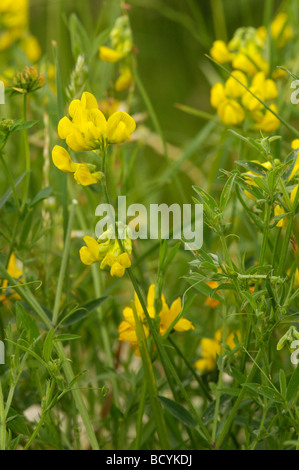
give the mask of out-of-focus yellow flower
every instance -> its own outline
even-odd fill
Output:
[[[197,369],[203,372],[208,372],[212,371],[216,368],[217,364],[217,356],[220,356],[222,349],[221,343],[222,339],[222,333],[223,331],[222,328],[217,330],[214,336],[214,339],[207,338],[203,338],[200,343],[201,349],[201,353],[202,359],[196,361],[195,366]],[[234,337],[235,337],[234,333],[230,333],[230,335],[227,330],[226,345],[231,349],[235,349],[236,345]],[[239,332],[236,332],[237,337],[239,338]]]
[[[22,37],[28,26],[28,0],[1,0],[0,7],[0,51],[5,50],[11,46],[13,42],[14,42]]]
[[[23,274],[23,270],[21,268],[20,263],[16,258],[16,257],[13,253],[10,257],[7,269],[8,274],[14,279],[19,280]],[[8,282],[7,280],[3,280],[1,287],[0,294],[0,303],[6,304],[7,302],[7,296],[6,294],[8,290]],[[11,295],[7,294],[11,298],[18,299],[20,298],[18,294],[15,293]]]
[[[266,110],[265,114],[259,113],[252,113],[252,115],[253,119],[257,122],[254,126],[255,129],[260,130],[266,132],[271,132],[275,131],[279,128],[280,124],[280,120],[271,112],[268,110]],[[278,114],[278,110],[275,104],[274,103],[269,106],[276,114]]]
[[[115,84],[115,90],[119,92],[124,91],[130,88],[130,87],[133,82],[133,76],[130,67],[126,66],[120,69],[120,75],[117,80]]]
[[[80,250],[80,258],[83,264],[89,266],[97,262],[101,262],[100,269],[104,270],[108,267],[110,270],[111,277],[121,277],[125,274],[125,270],[131,267],[131,261],[129,256],[132,251],[132,245],[129,228],[125,226],[120,229],[125,232],[126,238],[121,240],[125,250],[125,254],[122,251],[117,240],[113,237],[114,231],[112,227],[111,227],[102,235],[98,241],[88,236],[83,238],[87,246],[82,247]]]
[[[244,175],[245,182],[246,181],[249,185],[258,187],[257,183],[254,181],[254,177],[257,176],[261,176],[256,173],[249,171]],[[256,160],[251,161],[254,163],[258,163],[259,164],[268,170],[270,170],[273,168],[271,163],[270,161],[264,162],[262,163]],[[244,193],[249,199],[253,199],[254,200],[255,198],[249,191],[245,190],[244,189]]]
[[[66,141],[67,145],[74,151],[83,151],[101,149],[106,146],[113,143],[122,143],[130,140],[130,136],[136,128],[136,124],[133,118],[124,112],[117,112],[110,116],[107,122],[104,115],[99,109],[96,98],[90,93],[84,92],[80,100],[76,100],[72,101],[69,107],[69,112],[70,118],[65,117],[60,120],[58,127],[58,133],[60,138]]]
[[[297,267],[295,271],[294,283],[293,287],[294,289],[298,289],[299,287],[299,270]]]
[[[274,209],[274,215],[277,216],[285,214],[285,211],[283,207],[279,205],[276,205]],[[290,200],[293,205],[295,205],[294,204],[298,189],[299,186],[297,184],[293,189],[290,196]],[[277,222],[276,226],[279,227],[283,228],[286,227],[287,223],[287,221],[286,217],[284,217]]]
[[[34,63],[38,61],[40,58],[42,53],[40,45],[36,37],[32,35],[30,35],[23,39],[21,46],[24,50],[28,60]]]
[[[101,172],[91,172],[89,167],[94,167],[94,165],[81,164],[73,162],[69,154],[63,147],[56,145],[52,151],[52,159],[55,166],[60,170],[66,173],[73,173],[75,179],[77,183],[83,186],[89,186],[95,184],[102,179],[103,175]]]
[[[218,108],[221,103],[226,100],[226,96],[225,89],[222,83],[218,82],[212,87],[211,92],[211,104],[214,108]]]
[[[147,297],[147,310],[152,320],[159,316],[160,324],[160,333],[162,337],[165,334],[174,321],[182,311],[181,299],[179,298],[174,301],[169,308],[166,302],[164,295],[161,296],[162,308],[158,315],[155,309],[155,286],[153,283],[149,289]],[[126,307],[123,312],[125,321],[121,322],[118,330],[119,332],[119,340],[122,341],[131,342],[130,347],[134,349],[136,355],[140,355],[138,345],[133,309],[129,307]],[[136,311],[142,323],[146,337],[149,337],[149,328],[146,322],[145,314],[136,293],[134,301]],[[177,321],[174,327],[174,330],[180,332],[194,330],[194,327],[189,320],[182,318]]]
[[[220,301],[211,297],[207,297],[206,302],[205,300],[205,305],[209,306],[211,308],[216,308],[219,304],[220,306]],[[205,283],[212,289],[217,289],[219,285],[220,284],[216,281],[210,281]]]
[[[211,56],[218,62],[222,64],[229,62],[231,62],[234,56],[229,50],[225,42],[221,40],[216,40],[213,44],[213,45],[210,51]]]
[[[240,104],[236,101],[231,99],[226,99],[220,103],[218,108],[217,111],[220,118],[226,125],[236,125],[236,126],[240,124],[244,121],[245,117],[245,113],[243,109]]]
[[[242,102],[243,106],[251,111],[255,111],[263,108],[263,106],[251,93],[257,96],[257,97],[263,101],[274,100],[278,95],[276,84],[273,79],[266,79],[265,72],[258,72],[254,77],[251,85],[249,89],[252,93],[247,92],[243,95]]]
[[[120,102],[117,100],[111,97],[109,97],[109,98],[101,100],[100,100],[99,104],[99,108],[105,116],[107,120],[112,114],[113,114],[118,111],[120,106]]]
[[[226,81],[225,88],[225,92],[227,97],[232,98],[241,98],[247,90],[232,77],[231,77]],[[232,75],[238,79],[241,83],[247,87],[248,85],[248,81],[246,75],[242,72],[237,70],[232,72]]]
[[[249,45],[247,48],[243,49],[238,53],[234,57],[232,63],[233,68],[242,71],[246,73],[250,76],[254,75],[260,71],[264,71],[267,75],[269,72],[269,64],[258,50],[255,45]]]
[[[106,46],[101,46],[99,49],[99,56],[102,61],[111,62],[109,63],[114,63],[118,62],[124,58],[122,57],[124,57],[122,53],[115,50]]]
[[[284,12],[280,12],[276,17],[272,23],[271,28],[271,33],[272,37],[276,40],[278,40],[278,45],[281,49],[284,45],[292,39],[293,35],[293,30],[291,26],[287,24],[288,18],[287,14]]]
[[[295,175],[299,172],[299,139],[296,139],[292,141],[291,146],[293,150],[297,151],[296,161],[294,165],[293,169],[288,179],[288,181],[292,180]]]

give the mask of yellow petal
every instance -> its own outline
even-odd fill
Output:
[[[71,121],[66,117],[64,117],[59,121],[58,128],[58,134],[61,139],[65,140],[70,133],[73,132],[74,127]]]
[[[87,246],[80,249],[80,256],[82,263],[89,266],[90,265],[98,261],[99,261],[99,245],[97,241],[91,237],[88,236],[84,237],[84,242],[85,242]]]
[[[17,279],[22,276],[23,272],[19,267],[18,269],[16,256],[12,253],[9,260],[7,271],[9,275],[15,279]]]
[[[127,67],[121,71],[121,74],[117,80],[115,84],[115,90],[119,92],[126,90],[130,87],[133,81],[133,76],[131,71],[129,67]]]
[[[107,62],[114,63],[118,62],[123,58],[123,54],[115,50],[105,46],[101,46],[99,49],[99,55],[100,59]]]
[[[73,173],[77,170],[78,164],[74,163],[71,159],[70,155],[69,154],[63,147],[57,145],[53,148],[52,153],[52,159],[55,166],[60,170],[67,173]]]
[[[130,140],[130,136],[136,128],[136,124],[133,118],[128,114],[124,112],[116,112],[108,119],[107,126],[107,138],[110,143],[121,143]]]
[[[82,95],[81,100],[81,102],[84,108],[87,109],[91,110],[92,109],[98,109],[98,104],[96,99],[94,95],[88,92],[84,92]]]
[[[78,166],[74,174],[75,179],[77,183],[83,186],[89,186],[98,183],[102,176],[100,173],[91,173],[87,165],[83,164],[78,164]]]
[[[117,261],[112,265],[110,272],[110,273],[112,277],[116,277],[120,278],[124,276],[125,272],[125,268]]]
[[[126,253],[122,253],[118,258],[119,263],[126,269],[131,267],[131,261],[129,255]]]

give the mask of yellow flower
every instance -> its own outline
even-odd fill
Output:
[[[69,107],[70,120],[67,116],[61,119],[58,126],[58,133],[60,138],[66,141],[67,145],[74,151],[83,151],[100,149],[104,146],[114,143],[122,143],[130,140],[130,136],[136,128],[136,124],[133,118],[124,112],[117,112],[111,115],[107,122],[104,115],[99,109],[96,98],[90,93],[84,92],[80,100],[76,100],[72,101]]]
[[[292,180],[294,176],[298,173],[299,169],[299,152],[297,152],[296,162],[295,163],[292,171],[287,181],[288,181]],[[292,149],[296,151],[299,150],[299,139],[296,139],[292,141],[291,145]]]
[[[34,63],[38,61],[40,58],[42,53],[40,45],[36,37],[32,35],[28,35],[22,42],[22,47],[24,50],[28,60]]]
[[[226,81],[225,88],[225,92],[228,98],[239,98],[243,96],[246,91],[247,90],[232,77],[231,77]],[[246,77],[244,73],[240,71],[237,70],[232,72],[232,75],[238,79],[243,85],[248,86],[248,82]]]
[[[226,96],[225,91],[223,84],[219,82],[214,85],[211,90],[211,104],[214,108],[218,108],[221,103],[226,100]]]
[[[276,83],[271,79],[266,79],[265,72],[258,72],[254,77],[251,84],[250,88],[249,88],[251,92],[263,101],[271,100],[277,98],[278,94]],[[255,111],[263,108],[263,106],[250,92],[246,92],[242,99],[242,105],[251,111]]]
[[[214,336],[214,339],[207,338],[203,338],[200,343],[201,349],[201,353],[202,359],[196,361],[195,366],[197,369],[203,372],[208,372],[212,371],[216,368],[217,362],[217,356],[220,356],[222,349],[221,343],[222,339],[222,328],[217,330]],[[234,333],[228,334],[228,330],[227,332],[226,345],[231,349],[235,349],[236,345],[234,337]],[[239,331],[235,334],[239,337]]]
[[[213,44],[213,45],[210,51],[211,56],[218,62],[222,64],[229,62],[231,62],[234,56],[229,50],[225,42],[221,40],[216,40]]]
[[[242,123],[244,121],[245,117],[245,113],[243,109],[237,101],[230,99],[225,99],[225,100],[221,102],[219,106],[217,111],[220,118],[225,124],[230,125],[238,125]]]
[[[102,61],[111,62],[109,63],[114,63],[118,62],[124,58],[123,54],[114,49],[110,48],[106,46],[101,46],[99,49],[99,56]]]
[[[128,67],[121,68],[120,75],[115,84],[115,90],[119,92],[129,89],[133,81],[133,76],[130,68]]]
[[[267,109],[265,114],[255,113],[257,114],[252,114],[253,119],[258,122],[254,126],[254,128],[265,132],[271,132],[275,131],[279,128],[280,124],[280,120],[273,114],[268,110]],[[275,104],[271,104],[269,107],[277,114],[278,110]]]
[[[278,40],[278,47],[283,47],[288,41],[292,39],[293,35],[293,30],[291,26],[286,24],[288,19],[287,14],[284,12],[280,12],[276,17],[272,23],[271,28],[271,33],[272,37],[276,40]]]
[[[205,302],[205,305],[209,306],[211,308],[216,308],[219,304],[220,306],[220,301],[216,299],[209,297],[208,296]],[[214,289],[218,288],[219,284],[217,281],[210,281],[208,282],[205,283],[212,289]]]
[[[276,216],[285,214],[285,211],[283,207],[279,205],[276,205],[274,209],[274,215]],[[293,189],[290,196],[290,200],[292,204],[293,206],[294,204],[298,189],[299,186],[297,184]],[[278,227],[282,227],[282,228],[286,227],[287,223],[287,220],[285,216],[284,218],[280,219],[276,225]]]
[[[13,278],[17,280],[21,278],[23,271],[19,266],[20,262],[17,260],[15,255],[11,254],[8,265],[7,270],[8,274]],[[6,297],[5,293],[7,290],[8,285],[8,281],[4,280],[0,286],[2,288],[0,291],[0,300],[4,305],[6,302]],[[19,295],[15,293],[10,297],[18,299]]]
[[[110,273],[112,277],[121,277],[125,274],[125,270],[131,267],[131,261],[129,256],[132,251],[132,243],[130,237],[130,231],[126,225],[124,228],[126,238],[122,240],[123,245],[126,252],[122,252],[120,247],[118,241],[113,238],[114,231],[111,227],[103,234],[98,241],[89,236],[84,237],[84,241],[87,246],[83,246],[80,250],[80,258],[82,263],[89,266],[97,262],[101,262],[100,269],[105,270],[107,267],[110,268]]]
[[[99,172],[91,172],[88,166],[85,164],[74,163],[71,158],[69,154],[63,147],[56,145],[52,151],[52,159],[55,166],[60,170],[66,173],[73,173],[74,177],[78,184],[85,186],[95,184],[102,179],[103,175]]]
[[[159,317],[160,323],[160,333],[162,337],[165,334],[174,321],[182,311],[181,299],[179,298],[174,301],[171,305],[171,307],[168,306],[163,295],[161,296],[162,308],[158,315],[155,309],[155,286],[153,283],[149,288],[147,298],[147,311],[152,319]],[[130,342],[133,349],[135,349],[135,354],[139,355],[137,336],[135,331],[136,327],[134,318],[133,309],[129,307],[126,307],[123,312],[125,320],[120,325],[118,330],[119,332],[119,340]],[[134,302],[136,311],[143,325],[144,330],[147,338],[149,335],[149,328],[146,322],[146,317],[140,302],[136,293],[135,294]],[[194,330],[194,327],[189,320],[182,318],[177,321],[174,327],[174,330],[180,332]]]

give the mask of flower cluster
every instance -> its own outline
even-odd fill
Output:
[[[216,368],[217,362],[217,356],[221,356],[222,348],[221,344],[223,332],[222,327],[216,331],[213,339],[209,338],[203,338],[200,343],[201,349],[201,353],[202,359],[200,359],[195,363],[195,367],[199,370],[203,372],[207,372],[212,371]],[[239,333],[229,333],[227,330],[226,344],[231,350],[236,347],[235,336],[239,338]]]
[[[99,49],[99,56],[102,61],[113,63],[120,63],[119,72],[119,76],[115,83],[115,90],[119,92],[126,90],[130,87],[133,81],[133,77],[129,58],[129,54],[132,52],[133,46],[132,34],[129,21],[128,16],[124,15],[116,19],[115,25],[110,34],[110,40],[112,47],[102,46]]]
[[[217,83],[211,89],[211,105],[216,108],[220,118],[225,124],[237,126],[243,123],[247,115],[251,118],[253,129],[269,132],[275,131],[279,126],[280,122],[271,111],[265,110],[261,101],[265,102],[277,114],[277,108],[274,101],[278,95],[275,79],[279,77],[283,72],[277,69],[269,78],[270,66],[264,56],[267,46],[267,38],[266,29],[262,27],[257,29],[251,27],[238,29],[233,38],[228,44],[220,40],[215,41],[210,52],[212,57],[219,63],[231,63],[233,76],[228,79],[225,84]],[[291,39],[293,32],[292,28],[287,23],[287,17],[286,13],[280,13],[271,24],[271,35],[278,48],[283,46]],[[250,94],[244,86],[250,89]]]
[[[66,141],[67,145],[75,152],[100,150],[104,151],[108,145],[122,143],[130,140],[130,137],[136,128],[136,124],[133,118],[124,112],[114,112],[107,121],[104,115],[100,110],[96,98],[90,93],[84,92],[80,100],[77,99],[72,101],[69,107],[69,117],[63,117],[58,124],[58,133],[60,138]],[[55,146],[52,153],[53,162],[57,168],[66,173],[73,173],[76,181],[83,186],[88,186],[96,183],[103,177],[102,173],[96,170],[96,166],[88,163],[77,163],[73,162],[68,152],[62,146]]]
[[[122,250],[119,242],[115,237],[115,231],[114,227],[110,226],[107,231],[102,234],[98,240],[88,236],[84,237],[85,246],[80,249],[80,257],[83,264],[89,266],[97,262],[101,262],[100,269],[104,270],[109,267],[111,276],[120,278],[125,274],[125,270],[131,267],[131,261],[129,256],[132,251],[132,244],[130,236],[130,227],[124,226],[120,223],[117,224],[118,235],[121,241],[124,251]]]
[[[0,53],[10,48],[15,42],[19,42],[21,47],[26,54],[28,60],[35,62],[41,57],[41,48],[36,38],[28,32],[28,0],[1,0],[0,7]]]
[[[15,74],[13,78],[13,84],[11,88],[11,93],[16,93],[25,94],[34,92],[38,90],[43,86],[45,82],[45,78],[43,74],[39,72],[34,66],[25,66],[24,70],[21,73],[20,71]]]
[[[153,283],[149,289],[147,297],[147,310],[150,317],[159,322],[159,330],[162,337],[164,335],[175,320],[181,313],[182,309],[181,299],[177,298],[169,308],[162,293],[161,300],[162,306],[159,313],[156,312],[155,305],[155,286]],[[133,309],[132,307],[126,307],[123,311],[123,315],[125,319],[119,326],[119,340],[122,341],[130,342],[130,347],[134,349],[136,356],[140,355],[136,330],[136,326]],[[136,293],[135,292],[134,307],[138,316],[141,321],[146,338],[148,338],[150,333],[149,327],[146,321],[146,316]],[[188,320],[184,318],[181,318],[175,323],[174,330],[180,332],[191,330],[195,330],[193,324]]]

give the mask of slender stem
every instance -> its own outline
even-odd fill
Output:
[[[75,206],[77,205],[77,201],[73,201],[72,207],[71,208],[67,231],[66,235],[65,244],[59,275],[57,287],[53,312],[53,325],[56,325],[58,320],[60,302],[61,300],[62,290],[69,256],[71,237],[71,233],[75,212]]]
[[[1,451],[5,450],[6,446],[6,422],[3,397],[2,388],[2,384],[0,379],[0,449]]]
[[[31,444],[34,440],[35,438],[38,434],[40,430],[41,429],[44,422],[46,413],[42,413],[40,420],[34,431],[30,437],[27,443],[24,448],[24,450],[28,450],[29,449]]]
[[[28,138],[28,129],[23,129],[22,133],[23,137],[23,142],[25,154],[25,159],[26,171],[27,173],[25,177],[25,185],[21,209],[22,214],[25,208],[28,196],[29,191],[31,166],[30,153]],[[27,94],[24,94],[23,103],[23,117],[25,123],[27,120]]]

